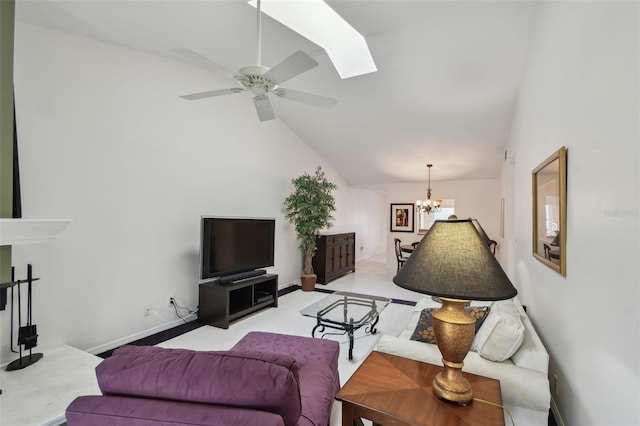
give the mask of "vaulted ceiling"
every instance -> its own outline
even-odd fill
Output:
[[[262,64],[271,67],[297,50],[303,50],[319,62],[319,66],[288,81],[285,86],[339,99],[338,104],[329,111],[281,99],[273,100],[276,116],[318,152],[352,185],[360,185],[427,180],[426,163],[433,163],[432,180],[469,179],[491,179],[499,176],[521,81],[523,77],[536,8],[535,2],[515,1],[340,0],[326,2],[366,38],[378,70],[374,73],[341,80],[323,49],[265,15],[262,21]],[[257,62],[256,9],[243,0],[17,0],[16,19],[180,60],[170,49],[178,47],[189,48],[233,70]],[[234,85],[219,85],[217,77],[211,87],[194,87],[193,92],[228,88]],[[197,102],[225,102],[225,97],[215,97]],[[258,120],[253,114],[247,120]]]

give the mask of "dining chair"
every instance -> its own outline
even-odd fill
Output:
[[[400,246],[401,244],[401,240],[397,238],[394,238],[394,242],[395,252],[397,260],[397,270],[399,271],[400,269],[404,264],[406,262],[407,258],[403,256],[402,251]]]

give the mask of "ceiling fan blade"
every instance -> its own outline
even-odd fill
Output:
[[[204,98],[219,96],[229,94],[241,93],[245,91],[245,89],[235,88],[231,88],[229,89],[225,89],[210,91],[201,92],[192,94],[183,95],[179,97],[188,100],[196,100]]]
[[[225,67],[189,49],[185,48],[176,48],[171,50],[172,51],[191,61],[196,63],[202,66],[212,69],[229,77],[236,80],[241,80],[246,78],[240,74]]]
[[[280,84],[288,80],[313,68],[318,65],[318,62],[302,51],[298,51],[293,54],[276,65],[268,71],[265,75]]]
[[[293,101],[303,103],[314,106],[329,109],[336,105],[338,101],[335,99],[310,93],[291,89],[279,88],[273,92],[279,97]]]
[[[254,97],[254,102],[257,113],[260,121],[266,121],[275,119],[275,115],[271,104],[268,95],[261,95]]]

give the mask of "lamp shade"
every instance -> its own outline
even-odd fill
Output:
[[[517,291],[477,230],[471,220],[455,220],[451,221],[436,221],[394,278],[394,283],[401,287],[414,291],[440,297],[455,299],[489,301],[510,299],[516,295]]]
[[[489,245],[491,241],[491,240],[481,226],[477,219],[470,219],[472,223],[481,237],[485,243],[485,244]]]

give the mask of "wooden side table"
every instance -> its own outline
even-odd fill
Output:
[[[373,351],[363,362],[338,393],[336,399],[342,402],[342,426],[362,425],[361,418],[369,419],[375,424],[387,426],[413,426],[417,425],[434,426],[445,425],[449,426],[464,425],[493,426],[504,426],[503,409],[480,401],[475,401],[467,406],[459,406],[442,401],[433,394],[432,383],[434,376],[443,369],[442,367],[380,352]],[[502,404],[499,381],[468,373],[463,374],[470,383],[474,393],[474,397],[497,404]]]

